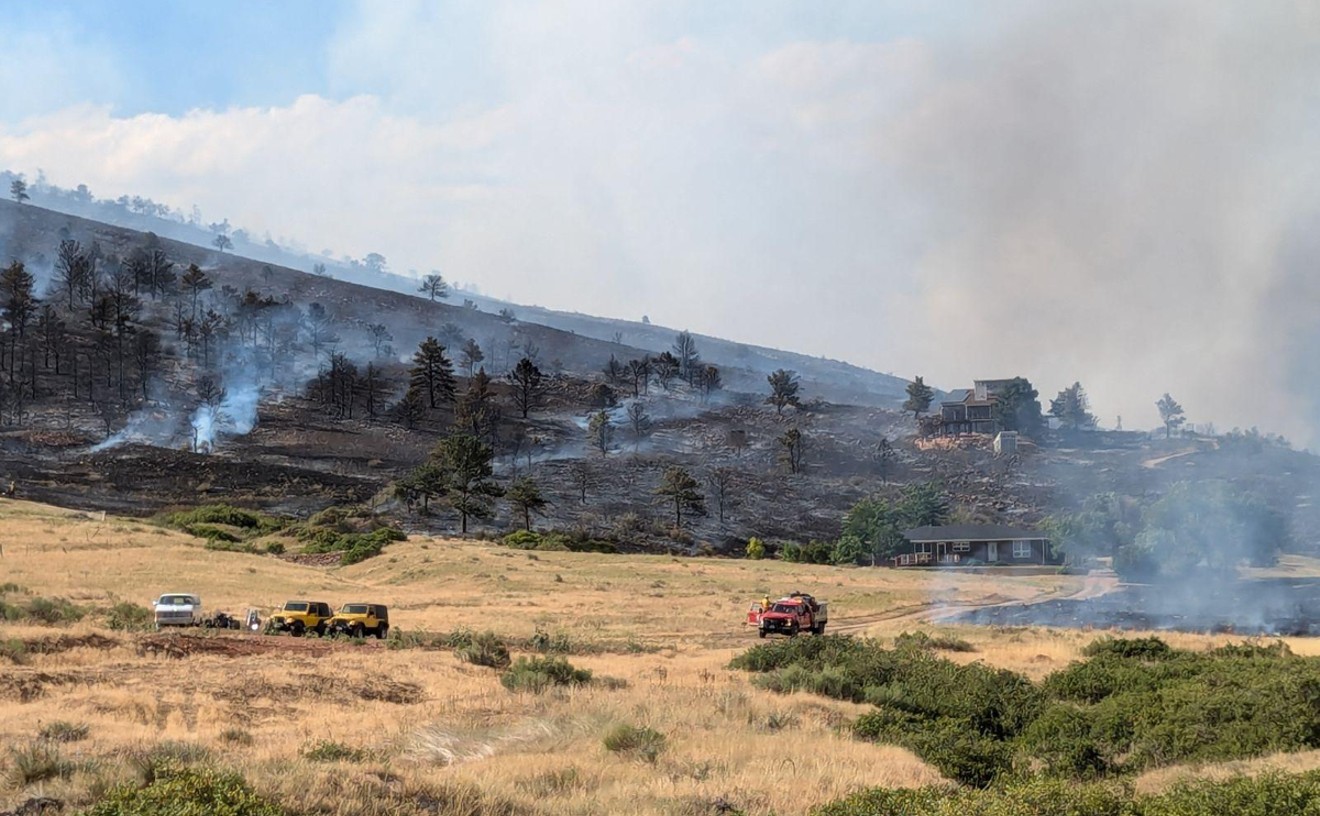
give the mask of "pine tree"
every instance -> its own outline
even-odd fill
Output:
[[[531,409],[537,405],[544,391],[542,372],[528,357],[523,357],[508,375],[508,379],[514,389],[513,394],[515,406],[521,411],[522,418],[526,419]]]
[[[449,504],[460,516],[462,533],[467,533],[469,519],[487,519],[493,515],[492,500],[503,495],[504,491],[493,479],[493,451],[474,436],[459,434],[443,439],[433,451],[432,461],[437,470],[443,493]]]
[[[706,515],[705,499],[701,492],[699,482],[683,467],[672,466],[665,471],[660,484],[654,492],[664,503],[672,503],[675,514],[675,526],[681,528],[685,511],[688,515]]]
[[[903,406],[903,411],[912,411],[915,419],[928,410],[934,398],[934,390],[929,386],[925,384],[921,376],[917,376],[906,388],[908,397]]]
[[[1156,404],[1166,429],[1166,439],[1170,438],[1172,430],[1184,424],[1185,418],[1183,408],[1167,391]]]
[[[435,337],[427,337],[420,345],[413,358],[413,365],[410,371],[410,385],[416,388],[426,397],[429,408],[434,409],[442,402],[451,402],[455,400],[456,384],[452,364],[445,353],[445,348]]]
[[[791,405],[795,407],[799,405],[799,396],[800,385],[795,372],[783,369],[779,369],[766,377],[772,391],[765,401],[776,407],[777,414],[782,416],[783,409],[787,406]]]
[[[542,494],[538,483],[530,477],[525,476],[514,481],[510,486],[507,493],[507,498],[515,510],[523,516],[525,530],[531,531],[531,516],[541,511],[548,503]]]

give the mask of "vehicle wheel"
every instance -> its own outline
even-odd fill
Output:
[[[825,624],[822,623],[814,628],[813,633],[816,635],[823,635],[825,631]]]
[[[305,633],[305,626],[300,622],[294,622],[290,628],[290,634],[294,637],[302,637]]]
[[[319,638],[323,638],[327,636],[327,630],[326,626],[323,621],[316,626],[315,631]]]
[[[764,629],[758,629],[758,636],[763,639],[767,637],[767,631]]]
[[[376,638],[381,640],[385,639],[388,631],[389,625],[381,624],[377,629],[375,634]]]

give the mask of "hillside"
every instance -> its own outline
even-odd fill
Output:
[[[1225,480],[1244,492],[1260,493],[1289,520],[1297,549],[1311,551],[1320,539],[1319,470],[1315,457],[1258,440],[1153,439],[1139,433],[1050,435],[1008,457],[995,457],[987,439],[968,438],[948,444],[918,440],[912,419],[890,408],[836,402],[827,395],[851,392],[847,371],[821,362],[816,374],[843,377],[834,392],[820,393],[820,380],[800,379],[799,405],[767,406],[765,368],[724,362],[741,347],[707,338],[694,338],[702,363],[687,377],[603,372],[612,357],[621,364],[666,353],[676,340],[659,329],[539,313],[514,316],[350,283],[32,207],[0,202],[0,257],[19,259],[35,276],[36,297],[24,326],[7,332],[0,438],[0,477],[19,497],[145,516],[175,506],[225,502],[303,517],[332,505],[363,504],[413,530],[453,531],[460,521],[444,502],[430,508],[397,500],[391,487],[424,462],[439,439],[461,429],[491,447],[495,482],[507,487],[519,476],[533,477],[546,501],[526,521],[616,549],[740,552],[752,535],[771,542],[835,541],[848,508],[869,495],[895,496],[906,485],[934,480],[946,490],[956,519],[1029,525],[1105,491],[1136,497],[1158,496],[1176,481]],[[428,335],[440,339],[455,370],[450,392],[439,382],[431,405],[412,358]],[[692,474],[701,505],[677,515],[655,492],[674,465]],[[509,371],[524,357],[540,368],[541,378],[524,417]],[[497,501],[491,517],[472,519],[475,533],[505,533],[525,522],[507,501]],[[97,269],[93,279],[68,285],[70,263]],[[752,349],[756,366],[800,363]],[[617,325],[618,342],[589,336],[586,331]],[[592,436],[590,418],[604,410],[608,434]],[[567,320],[567,330],[523,319]],[[470,345],[480,359],[469,361],[461,351]],[[713,363],[719,380],[704,379]]]
[[[906,380],[843,362],[732,341],[706,335],[696,335],[704,358],[726,369],[748,372],[747,388],[760,392],[764,376],[779,367],[797,371],[807,392],[828,401],[893,408],[902,402]],[[91,221],[140,233],[152,232],[164,238],[195,247],[208,257],[214,254],[210,245],[215,234],[200,225],[148,213],[153,203],[141,202],[138,212],[118,201],[102,201],[50,186],[32,190],[34,208],[48,208],[51,213],[37,229],[51,229],[56,213],[72,221]],[[522,304],[467,291],[452,291],[449,300],[452,305],[468,300],[492,316],[507,308],[516,313],[520,321],[554,328],[633,349],[654,350],[667,349],[682,327],[666,327],[637,321],[601,317]],[[233,237],[235,254],[273,267],[310,272],[317,263],[325,267],[326,274],[335,280],[415,297],[419,296],[417,279],[367,267],[360,262],[292,251],[269,239],[259,241],[238,229]],[[9,185],[9,174],[0,172],[0,184]]]

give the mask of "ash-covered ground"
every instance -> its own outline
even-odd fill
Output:
[[[1252,635],[1279,636],[1320,636],[1320,578],[1256,578],[1225,582],[1188,581],[1182,584],[1128,585],[1112,593],[1084,599],[1062,599],[1029,604],[986,607],[957,614],[949,619],[953,622],[998,626],[1038,626],[1203,633],[1227,632]]]

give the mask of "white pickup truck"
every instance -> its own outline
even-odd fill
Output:
[[[153,603],[155,625],[158,630],[166,626],[201,626],[204,621],[202,603],[198,595],[189,593],[166,593]]]

